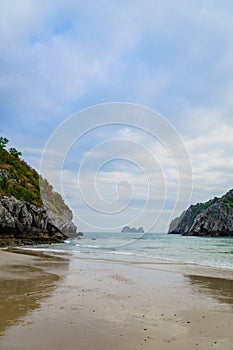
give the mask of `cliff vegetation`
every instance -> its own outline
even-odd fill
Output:
[[[47,180],[43,178],[21,158],[22,153],[14,148],[5,149],[9,141],[5,138],[0,136],[0,236],[1,240],[0,245],[7,245],[11,242],[17,244],[21,242],[24,244],[40,243],[45,242],[49,243],[63,241],[69,236],[76,236],[77,227],[72,221],[73,217],[72,212],[66,204],[60,194],[54,191],[52,187]],[[43,201],[41,195],[41,190],[43,194]]]

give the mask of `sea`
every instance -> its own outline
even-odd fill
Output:
[[[217,268],[221,268],[233,270],[233,237],[200,237],[153,233],[140,234],[132,233],[113,233],[89,232],[84,234],[80,239],[69,239],[64,243],[40,247],[39,249],[62,252],[72,252],[72,254],[93,256],[102,258],[103,256],[107,258],[113,255],[120,258],[121,256],[128,257],[128,259],[146,258],[152,261],[164,261],[176,263],[192,264]]]

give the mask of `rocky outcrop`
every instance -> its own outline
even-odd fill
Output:
[[[220,198],[215,198],[205,203],[200,203],[191,206],[177,218],[172,221],[169,228],[169,233],[173,233],[185,235],[206,236],[233,236],[233,190],[231,190]]]
[[[72,222],[73,216],[71,211],[69,212],[64,212],[62,216],[58,216],[47,207],[47,212],[49,220],[53,223],[53,225],[57,227],[60,231],[68,237],[70,238],[79,236],[79,233],[77,233],[77,226]]]
[[[143,227],[139,227],[138,229],[133,227],[134,228],[128,227],[130,226],[126,226],[122,228],[121,233],[144,233],[144,231]]]
[[[5,239],[19,243],[27,244],[31,242],[42,243],[50,243],[63,241],[65,236],[73,237],[76,236],[77,227],[72,221],[73,216],[72,212],[63,199],[61,195],[54,190],[52,185],[17,155],[13,154],[5,149],[5,145],[0,142],[0,242],[1,245]],[[1,138],[4,142],[8,139]]]
[[[77,232],[77,226],[73,222],[73,213],[69,207],[64,201],[61,195],[55,191],[54,191],[52,187],[47,180],[40,177],[40,191],[42,198],[43,204],[46,208],[50,221],[66,235],[70,238],[80,236]]]
[[[210,207],[196,217],[195,221],[188,233],[190,235],[207,236],[205,235],[214,236],[233,236],[233,208],[228,204],[219,203],[215,203]]]
[[[181,215],[172,220],[170,224],[168,233],[176,234],[180,234],[181,230],[182,230],[181,227],[182,220],[186,212],[187,211],[183,211]],[[184,225],[183,223],[182,225]]]
[[[0,200],[0,245],[2,246],[7,245],[45,243],[57,243],[62,242],[68,237],[52,223],[45,207],[39,207],[27,202],[18,200],[14,197],[9,197],[3,196]]]

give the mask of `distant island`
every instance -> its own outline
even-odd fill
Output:
[[[134,227],[132,228],[128,226],[126,226],[122,228],[121,233],[144,233],[144,231],[143,227],[139,227],[138,229]]]

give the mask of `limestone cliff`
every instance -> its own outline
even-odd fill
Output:
[[[51,222],[62,232],[69,237],[73,237],[77,236],[77,226],[73,222],[73,214],[69,207],[65,203],[62,198],[60,194],[54,191],[52,186],[48,182],[47,180],[40,177],[40,188],[43,200],[43,203],[47,211],[48,216]]]
[[[0,245],[13,244],[50,243],[63,241],[68,237],[76,236],[77,227],[72,221],[73,217],[71,211],[62,198],[58,193],[54,191],[52,186],[24,161],[17,156],[10,154],[0,142]]]
[[[207,202],[203,203],[199,203],[195,205],[190,206],[186,211],[182,213],[180,217],[176,218],[171,222],[168,233],[173,233],[185,235],[208,236],[233,236],[233,190],[231,190],[220,198],[215,198]]]
[[[0,200],[0,246],[16,244],[54,243],[63,242],[67,238],[49,219],[47,211],[45,207],[38,207],[28,202],[18,200],[14,197],[9,197],[3,196]]]
[[[77,226],[72,222],[73,216],[71,211],[71,216],[67,215],[67,213],[62,214],[64,215],[59,216],[56,214],[50,209],[49,210],[49,206],[45,205],[46,209],[47,207],[47,212],[49,220],[63,233],[68,237],[75,237],[78,235],[77,230]]]

